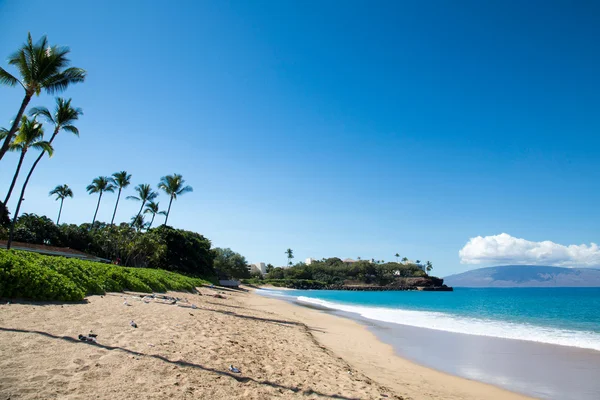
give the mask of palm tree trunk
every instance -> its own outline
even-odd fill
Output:
[[[33,93],[29,94],[27,91],[20,108],[17,114],[9,132],[6,137],[2,146],[0,149],[0,161],[5,154],[8,150],[10,143],[18,128],[19,124],[24,112],[32,97]]]
[[[148,227],[147,230],[149,230],[152,225],[156,214],[154,212],[152,215],[152,218]]]
[[[32,175],[35,168],[45,152],[44,150],[36,160],[32,166],[27,176],[22,188],[17,205],[17,207],[11,224],[10,231],[9,239],[7,243],[7,250],[10,249],[11,242],[12,242],[14,234],[14,230],[16,222],[24,196],[27,185]]]
[[[117,210],[118,205],[122,188],[119,188],[118,195],[116,202],[115,207],[111,221],[111,227],[114,223],[114,221]]]
[[[15,173],[4,202],[5,206],[7,204],[9,200],[17,180],[26,152],[26,149],[23,149],[20,156],[16,171]]]
[[[64,199],[65,198],[61,198],[61,200],[58,216],[57,220],[56,225],[59,225],[60,218],[62,210]]]
[[[172,205],[173,196],[171,196],[167,212],[164,224],[166,227],[168,219],[170,213],[171,203]]]
[[[99,207],[102,196],[102,191],[100,191],[99,198],[96,209],[93,219],[92,224],[92,228],[93,230],[93,226],[96,220],[97,214]]]
[[[136,218],[132,221],[131,226],[132,227],[133,227],[135,222],[139,217],[142,212],[143,208],[145,204],[146,200],[144,200],[143,199],[142,204],[138,213],[136,216]]]

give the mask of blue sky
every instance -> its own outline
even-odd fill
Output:
[[[195,191],[176,200],[169,220],[174,226],[201,232],[219,247],[230,247],[254,262],[286,263],[284,250],[291,246],[297,259],[337,256],[391,260],[396,252],[413,259],[431,260],[439,276],[474,268],[461,262],[458,252],[471,238],[507,234],[533,242],[550,241],[566,246],[598,242],[600,162],[600,53],[598,49],[600,7],[592,2],[441,1],[423,2],[244,2],[91,2],[57,1],[51,8],[43,1],[0,1],[0,55],[3,61],[24,41],[29,30],[36,39],[46,33],[51,43],[71,46],[73,65],[88,69],[88,80],[62,94],[84,109],[79,139],[63,133],[57,140],[55,157],[41,164],[28,189],[22,211],[56,216],[58,204],[46,195],[56,184],[69,183],[76,196],[64,204],[63,221],[78,223],[92,220],[96,199],[84,190],[94,177],[127,169],[135,183],[157,183],[161,175],[181,173]],[[0,87],[0,126],[8,126],[22,99],[22,89]],[[2,159],[0,188],[7,188],[16,157]],[[137,203],[123,201],[116,219],[127,220],[137,211]],[[109,221],[116,195],[105,196],[98,218]],[[53,105],[53,98],[43,93],[31,105]]]

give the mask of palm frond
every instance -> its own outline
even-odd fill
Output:
[[[42,82],[41,85],[46,91],[47,93],[52,94],[63,91],[71,84],[82,82],[85,80],[86,75],[86,71],[80,68],[69,68],[60,73],[51,76]]]
[[[49,196],[55,195],[57,196],[55,200],[57,200],[69,197],[73,198],[73,192],[71,188],[66,184],[62,185],[60,185],[56,186],[53,190],[49,192]]]
[[[124,188],[130,185],[132,175],[127,173],[126,171],[120,171],[112,174],[112,182],[116,184],[116,186],[120,188]]]
[[[55,124],[54,118],[53,117],[49,110],[45,107],[34,107],[29,111],[29,115],[35,118],[36,117],[41,116],[50,123]]]
[[[140,201],[142,200],[138,197],[134,196],[127,196],[126,199],[131,200]]]
[[[54,149],[53,148],[49,142],[45,141],[41,141],[34,143],[29,147],[48,153],[48,157],[52,157]]]
[[[22,85],[20,81],[15,77],[4,69],[0,67],[0,84],[3,84],[9,86],[14,86],[18,83]]]
[[[72,125],[67,125],[62,127],[63,130],[70,132],[76,135],[77,136],[79,136],[79,132],[78,128]]]

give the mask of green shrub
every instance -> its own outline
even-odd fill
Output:
[[[209,282],[200,278],[187,276],[172,272],[156,269],[123,267],[113,265],[60,257],[46,256],[28,252],[0,250],[0,297],[11,298],[23,298],[37,300],[77,301],[83,299],[86,295],[101,294],[110,291],[120,291],[127,290],[139,292],[163,292],[167,290],[190,291],[197,287]]]

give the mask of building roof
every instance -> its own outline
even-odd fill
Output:
[[[35,252],[43,255],[60,256],[71,258],[75,258],[83,260],[99,262],[110,262],[110,260],[91,255],[83,252],[66,247],[59,247],[35,244],[18,242],[12,242],[11,249],[23,251]],[[7,241],[3,240],[0,240],[0,248],[7,248]]]

